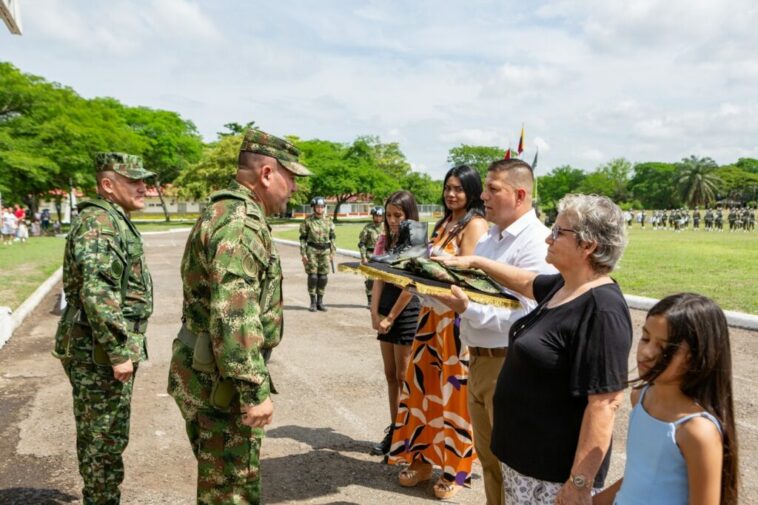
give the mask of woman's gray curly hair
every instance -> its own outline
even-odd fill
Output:
[[[577,240],[581,242],[593,242],[597,244],[597,248],[589,258],[591,267],[597,272],[610,273],[622,256],[627,243],[627,234],[621,209],[607,197],[595,195],[569,194],[561,199],[558,204],[558,212],[566,215],[572,220]]]

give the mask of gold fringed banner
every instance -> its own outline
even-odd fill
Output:
[[[411,286],[420,294],[433,296],[450,295],[450,288],[430,285],[423,282],[416,278],[413,279],[409,277],[377,269],[367,265],[343,263],[338,266],[339,271],[361,275],[371,280],[380,280],[404,288]],[[504,297],[497,296],[472,290],[459,286],[466,294],[470,299],[478,303],[504,308],[519,308],[520,304],[518,301]]]

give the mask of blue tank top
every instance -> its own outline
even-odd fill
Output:
[[[648,388],[646,385],[641,394],[639,400],[631,412],[627,440],[627,457],[623,483],[614,501],[614,505],[688,505],[689,492],[686,462],[676,442],[676,431],[678,426],[696,417],[705,417],[713,422],[722,433],[720,422],[712,415],[705,411],[685,416],[674,422],[664,422],[649,415],[643,407],[643,400]]]

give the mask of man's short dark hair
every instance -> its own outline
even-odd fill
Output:
[[[507,172],[511,180],[518,186],[528,189],[530,194],[534,184],[534,175],[532,167],[526,162],[522,160],[513,158],[515,159],[507,159],[497,160],[491,163],[488,168],[488,172],[497,173]]]

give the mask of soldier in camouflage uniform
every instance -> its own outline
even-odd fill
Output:
[[[313,213],[302,222],[299,229],[300,251],[303,264],[308,277],[307,284],[310,301],[309,311],[328,311],[323,304],[323,298],[328,278],[329,262],[333,260],[333,256],[336,249],[334,242],[335,238],[335,230],[334,225],[330,218],[325,215],[325,200],[321,197],[315,197],[310,201]]]
[[[267,358],[282,337],[282,274],[279,255],[273,243],[267,216],[284,211],[289,198],[296,190],[295,177],[311,175],[298,161],[299,151],[288,142],[257,130],[247,130],[241,145],[236,176],[227,189],[212,194],[209,203],[190,233],[181,264],[184,300],[181,331],[174,341],[167,391],[175,399],[185,421],[186,432],[198,464],[197,502],[204,504],[258,504],[260,500],[260,450],[264,427],[272,421],[273,407],[270,395],[274,390],[267,366]]]
[[[383,232],[383,227],[384,211],[383,207],[376,206],[371,209],[372,222],[366,225],[360,232],[358,245],[362,264],[367,264],[369,260],[369,255],[373,254],[376,241]],[[366,294],[368,302],[367,307],[371,308],[373,281],[367,279],[365,282]]]
[[[97,153],[96,160],[97,198],[80,203],[65,245],[63,269],[63,284],[67,303],[57,329],[53,356],[60,358],[73,390],[73,402],[77,436],[77,452],[80,473],[84,483],[82,491],[84,504],[118,504],[121,500],[119,487],[124,477],[122,454],[128,444],[131,396],[138,363],[147,357],[145,335],[147,320],[153,311],[152,282],[144,257],[141,235],[128,218],[128,212],[144,208],[145,179],[155,174],[144,169],[138,157],[121,153]]]

